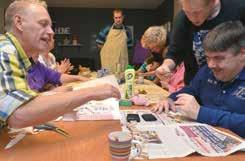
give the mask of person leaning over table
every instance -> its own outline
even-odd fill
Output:
[[[31,89],[39,92],[43,92],[48,90],[52,90],[59,91],[66,89],[65,87],[61,87],[62,84],[71,82],[80,81],[86,81],[89,79],[88,78],[77,75],[71,75],[63,73],[61,73],[45,66],[45,65],[40,62],[38,58],[39,58],[41,54],[37,55],[34,55],[30,60],[31,64],[31,68],[28,71],[27,78],[28,84]],[[52,49],[54,41],[50,41],[49,44],[50,47],[45,50],[48,50],[44,53],[50,53],[48,52]]]
[[[245,0],[180,0],[182,5],[182,9],[176,17],[173,26],[173,32],[167,54],[166,58],[163,63],[156,71],[156,75],[160,78],[175,69],[176,65],[178,65],[183,62],[185,66],[185,76],[184,78],[185,84],[189,84],[192,79],[196,73],[202,66],[206,64],[205,54],[203,49],[202,44],[204,38],[209,31],[220,23],[232,20],[241,20],[245,23],[244,19],[245,15]]]
[[[101,65],[102,67],[111,70],[109,71],[113,73],[115,72],[119,72],[116,70],[120,70],[120,72],[125,70],[128,64],[128,49],[132,47],[133,46],[132,35],[132,34],[129,28],[123,24],[124,18],[123,11],[120,9],[115,9],[113,12],[113,17],[114,23],[110,26],[105,27],[103,30],[101,30],[97,37],[96,42],[97,45],[100,50]],[[121,69],[117,69],[119,64]]]
[[[220,126],[224,128],[228,128],[242,137],[245,137],[245,68],[244,70],[245,62],[245,28],[240,21],[229,21],[219,25],[209,32],[204,40],[203,45],[207,61],[207,65],[201,68],[195,76],[190,85],[185,87],[179,91],[171,94],[168,99],[164,100],[151,109],[156,112],[162,112],[164,108],[167,113],[169,109],[175,112],[177,111],[184,115],[201,123],[206,123],[215,126]]]
[[[155,73],[155,69],[156,71],[157,67],[159,67],[162,62],[162,58],[156,57],[149,57],[149,58],[145,60],[145,61],[136,72],[136,75],[145,77],[145,78],[154,82],[154,83],[158,83],[160,81],[156,78]]]
[[[166,29],[162,26],[150,26],[144,33],[141,39],[142,46],[147,49],[148,49],[150,53],[144,64],[142,64],[142,65],[138,71],[137,70],[138,73],[147,66],[146,62],[150,59],[157,60],[162,62],[165,59],[166,55],[167,46],[169,42],[170,33],[167,34]],[[160,82],[162,87],[170,92],[172,92],[178,90],[184,86],[184,80],[183,82],[184,74],[184,70],[183,62],[182,64],[178,66],[175,70],[172,71],[169,77],[161,77],[159,81],[159,79],[156,75],[156,69],[150,73],[153,77],[154,78],[153,82],[160,85]]]
[[[52,120],[65,113],[72,110],[74,108],[91,100],[102,100],[111,97],[119,98],[120,96],[118,89],[110,85],[106,84],[74,91],[65,92],[47,96],[39,95],[30,89],[26,80],[27,71],[31,65],[29,58],[37,56],[40,53],[45,52],[54,34],[51,26],[52,22],[49,15],[44,1],[36,0],[16,0],[10,4],[5,13],[5,26],[7,33],[0,36],[0,78],[1,82],[0,95],[0,124],[5,124],[12,128],[20,128],[40,124]]]
[[[155,62],[162,62],[165,56],[165,52],[167,41],[167,34],[166,29],[162,26],[150,26],[144,33],[141,38],[141,44],[143,48],[148,49],[149,52],[148,56],[144,62],[140,67],[137,72],[137,74],[142,75],[141,73],[146,71],[147,70],[146,68],[150,63]],[[156,84],[159,84],[159,80],[155,75],[155,71],[157,67],[154,70],[154,71],[149,72],[153,74],[149,75],[148,74],[147,80],[148,78],[151,80]]]

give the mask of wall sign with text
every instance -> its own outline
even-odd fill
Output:
[[[56,27],[55,30],[55,34],[59,34],[62,35],[63,33],[63,35],[67,34],[71,34],[71,27]]]

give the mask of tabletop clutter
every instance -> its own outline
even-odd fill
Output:
[[[184,157],[196,151],[201,154],[207,156],[225,156],[234,152],[244,147],[244,142],[237,138],[215,130],[209,126],[196,123],[186,120],[181,115],[176,113],[160,114],[153,113],[149,110],[134,110],[129,108],[133,105],[141,106],[145,108],[168,96],[168,93],[156,85],[146,80],[143,81],[136,79],[135,72],[132,66],[128,66],[124,73],[119,76],[111,75],[109,70],[102,68],[95,73],[86,67],[79,66],[79,75],[82,75],[92,79],[88,81],[80,83],[71,83],[73,90],[94,86],[99,84],[108,83],[120,89],[122,97],[119,101],[113,98],[100,101],[91,101],[78,107],[71,112],[57,118],[56,121],[96,120],[120,120],[122,128],[122,131],[115,131],[108,134],[109,148],[112,160],[123,160],[145,158],[150,159],[161,158]],[[21,140],[29,133],[35,134],[44,130],[53,131],[64,136],[70,136],[68,132],[61,129],[49,123],[33,127],[30,132],[30,128],[14,131],[17,133],[5,148],[7,149],[12,147]],[[194,135],[200,135],[201,146],[194,145],[190,142],[195,142],[195,138],[187,132],[197,133]],[[214,146],[213,136],[215,138],[220,137],[224,138],[220,141],[221,147]],[[170,144],[177,146],[177,142],[182,146],[178,146],[177,150],[167,146]],[[206,152],[202,147],[208,148],[211,152]],[[127,110],[123,109],[120,109],[120,106],[128,107]],[[55,93],[47,93],[47,95],[54,94]],[[208,130],[209,134],[205,135]],[[170,136],[174,138],[169,139]],[[160,135],[164,133],[166,135]],[[227,142],[229,142],[229,148]]]
[[[123,84],[122,97],[122,98],[119,102],[120,106],[130,106],[134,105],[145,106],[149,106],[152,102],[146,97],[149,97],[150,95],[147,96],[147,94],[146,89],[142,88],[143,89],[138,88],[135,84],[139,84],[143,85],[144,83],[144,77],[141,76],[137,77],[136,78],[134,67],[129,65],[128,65],[124,72],[119,72],[115,73],[115,75],[119,84]],[[87,67],[79,66],[79,75],[81,75],[89,78],[91,77],[95,78],[99,78],[107,76],[111,74],[109,70],[105,68],[98,69],[94,76],[94,72],[90,72],[92,71]]]

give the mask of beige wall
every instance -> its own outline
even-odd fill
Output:
[[[4,27],[4,9],[2,3],[4,2],[0,2],[0,33],[3,33],[4,29],[3,31]]]
[[[10,0],[1,0],[0,3],[0,33],[3,33],[4,31],[4,11],[7,7],[10,2]]]
[[[174,17],[175,17],[177,13],[181,10],[181,5],[179,0],[174,0]]]

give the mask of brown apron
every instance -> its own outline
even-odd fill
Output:
[[[100,53],[101,59],[101,66],[104,68],[109,69],[110,73],[113,73],[120,72],[124,71],[126,67],[128,64],[128,56],[127,39],[126,30],[124,29],[113,29],[113,26],[112,26],[107,36],[106,41],[102,48]]]

